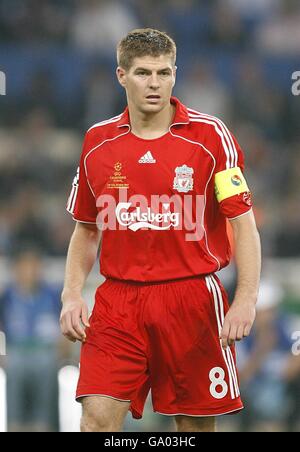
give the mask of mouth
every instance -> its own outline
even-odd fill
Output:
[[[152,94],[154,95],[150,95],[146,97],[146,99],[152,102],[156,102],[160,100],[162,98],[158,95]]]

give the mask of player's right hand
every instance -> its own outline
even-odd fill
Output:
[[[78,296],[74,297],[68,296],[68,298],[63,300],[63,306],[60,319],[61,330],[63,335],[69,340],[74,343],[78,340],[78,341],[83,342],[86,340],[86,335],[85,328],[89,328],[90,326],[88,318],[88,309],[87,305],[83,299]]]

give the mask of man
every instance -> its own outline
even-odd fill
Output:
[[[242,410],[235,361],[234,342],[248,336],[254,321],[260,271],[260,243],[251,206],[249,190],[243,175],[243,155],[239,145],[223,123],[217,119],[188,109],[172,96],[176,75],[176,45],[169,36],[156,30],[146,29],[132,31],[119,43],[117,78],[127,93],[128,107],[123,114],[94,126],[87,132],[79,168],[68,203],[68,209],[77,222],[68,253],[61,321],[63,334],[72,341],[82,341],[81,372],[76,398],[83,403],[82,431],[120,431],[129,408],[134,418],[141,418],[146,398],[151,387],[154,411],[175,417],[178,431],[215,431],[215,416]],[[230,219],[234,232],[239,279],[234,301],[229,311],[227,296],[215,273],[229,263],[230,253],[226,229],[226,217]],[[100,270],[107,280],[97,290],[95,307],[89,324],[87,306],[81,295],[84,284],[97,256],[101,238]]]
[[[14,432],[26,431],[39,432],[52,431],[56,428],[57,408],[55,402],[57,395],[58,350],[60,345],[60,334],[58,323],[60,307],[59,298],[61,288],[55,287],[44,282],[41,274],[42,264],[41,256],[38,250],[32,249],[29,245],[20,247],[14,258],[14,279],[5,289],[0,298],[0,329],[5,333],[7,345],[7,357],[5,361],[5,368],[7,376],[8,422],[8,430]]]

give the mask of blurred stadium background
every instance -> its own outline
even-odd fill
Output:
[[[58,320],[65,258],[74,223],[64,210],[81,150],[82,135],[90,125],[122,112],[126,100],[115,79],[115,45],[130,29],[149,26],[170,32],[178,44],[178,78],[175,94],[189,106],[223,119],[238,138],[246,154],[247,177],[253,192],[257,220],[263,243],[264,269],[255,334],[249,340],[238,346],[242,388],[247,409],[242,415],[226,417],[219,422],[220,431],[300,431],[300,358],[296,342],[300,335],[300,264],[300,98],[292,95],[292,73],[300,69],[300,4],[298,0],[12,0],[0,0],[0,70],[6,74],[7,94],[0,98],[0,329],[6,333],[8,355],[0,360],[0,399],[0,430],[5,428],[7,398],[9,431],[78,431],[79,406],[72,401],[72,386],[76,383],[79,346],[70,346],[59,337]],[[169,418],[153,414],[149,400],[143,421],[135,422],[128,417],[126,431],[172,431],[173,425]],[[94,290],[101,281],[96,266],[84,295],[92,308]],[[234,264],[221,276],[231,294],[235,279]],[[8,384],[4,394],[4,374]]]

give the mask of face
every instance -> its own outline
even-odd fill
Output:
[[[33,286],[40,280],[41,274],[41,262],[38,256],[29,252],[27,252],[20,256],[16,263],[15,269],[17,280],[29,286]]]
[[[118,79],[121,85],[125,88],[129,106],[133,106],[138,111],[146,114],[153,113],[157,113],[164,109],[169,104],[176,78],[176,68],[173,63],[171,56],[167,55],[162,55],[158,57],[148,56],[134,59],[132,66],[127,72],[118,66],[117,73]]]

